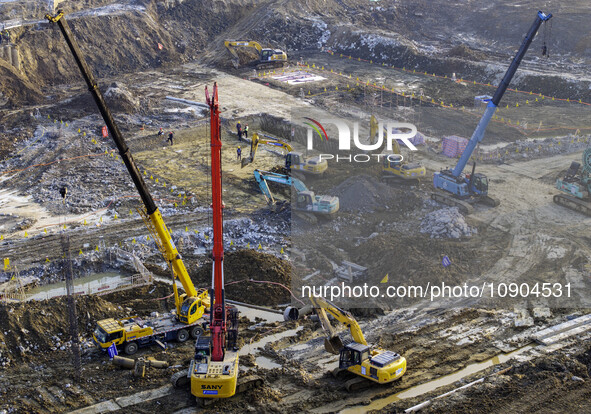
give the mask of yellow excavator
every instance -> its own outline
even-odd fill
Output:
[[[326,172],[328,165],[326,160],[315,157],[305,158],[303,154],[299,152],[295,152],[290,144],[273,137],[260,134],[254,133],[251,140],[251,148],[250,155],[242,159],[241,166],[244,167],[253,162],[259,145],[262,144],[281,149],[285,156],[285,167],[289,173],[301,173],[309,175],[320,176]]]
[[[161,345],[163,341],[174,340],[184,342],[191,336],[195,338],[201,335],[206,326],[203,319],[204,312],[210,308],[210,298],[207,289],[196,289],[158,209],[137,167],[118,127],[81,52],[61,9],[55,16],[45,15],[51,23],[57,23],[71,51],[74,58],[111,135],[144,205],[145,209],[138,209],[155,242],[172,270],[176,315],[142,318],[134,317],[118,320],[111,318],[98,321],[93,336],[95,344],[104,350],[113,344],[122,347],[127,354],[133,354],[141,347],[156,343]],[[176,283],[178,279],[182,285],[185,293],[179,294]]]
[[[384,154],[382,162],[382,180],[396,179],[409,184],[417,184],[420,179],[426,177],[426,170],[424,166],[417,162],[409,162],[396,156],[401,154],[401,150],[397,140],[393,140],[392,147],[392,154]],[[376,138],[379,131],[379,123],[373,114],[370,120],[370,140],[372,143],[376,143]]]
[[[253,65],[258,69],[262,69],[282,67],[287,63],[287,56],[285,52],[279,49],[263,48],[257,41],[241,40],[225,40],[225,46],[233,57],[232,62],[235,68],[239,68],[239,56],[236,49],[239,47],[253,48],[257,50],[258,54],[258,59],[250,64]]]
[[[351,372],[357,376],[345,383],[346,390],[350,392],[365,388],[373,383],[385,384],[395,381],[406,373],[406,359],[397,353],[369,346],[359,325],[353,316],[348,312],[339,308],[324,298],[318,297],[310,297],[314,311],[318,316],[326,337],[324,345],[327,351],[336,355],[340,355],[338,368],[336,374],[345,371]],[[353,341],[345,345],[332,326],[327,314],[331,315],[339,322],[349,328]]]

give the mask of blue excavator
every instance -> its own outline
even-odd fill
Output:
[[[311,223],[316,223],[316,216],[330,217],[337,213],[339,209],[339,198],[335,196],[319,195],[315,195],[314,192],[310,191],[302,181],[296,178],[287,175],[255,169],[253,173],[255,180],[270,206],[275,206],[275,200],[269,188],[267,181],[275,182],[287,186],[293,187],[295,191],[295,197],[292,206],[292,210],[300,217]]]
[[[499,201],[488,195],[488,178],[483,173],[475,173],[475,162],[470,174],[465,174],[464,169],[478,143],[483,139],[485,131],[499,104],[501,99],[541,25],[549,20],[553,15],[538,11],[536,18],[525,37],[521,46],[504,76],[493,97],[488,103],[486,109],[471,138],[456,165],[453,169],[447,169],[434,173],[433,183],[436,190],[432,195],[433,200],[449,205],[458,207],[463,214],[470,214],[473,210],[472,203],[479,202],[494,207],[499,206]]]

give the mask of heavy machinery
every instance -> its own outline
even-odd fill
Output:
[[[434,173],[433,182],[435,189],[440,190],[432,193],[432,199],[453,206],[457,206],[463,213],[468,214],[473,211],[472,203],[480,202],[493,207],[498,206],[499,201],[488,195],[488,179],[483,173],[475,173],[475,162],[471,174],[464,174],[463,171],[477,144],[483,139],[485,131],[501,99],[542,23],[547,22],[553,15],[538,11],[536,18],[525,37],[520,48],[504,76],[493,97],[488,103],[485,111],[465,149],[453,170],[447,169]]]
[[[236,50],[237,47],[255,48],[259,55],[258,60],[250,63],[258,69],[262,69],[282,67],[287,63],[287,56],[285,52],[278,49],[262,48],[258,42],[246,40],[225,40],[225,46],[233,57],[232,62],[235,68],[239,68],[239,56]]]
[[[239,369],[239,357],[237,344],[238,336],[238,309],[226,305],[225,300],[223,262],[224,258],[223,239],[223,219],[221,151],[222,146],[221,135],[220,108],[219,109],[217,83],[214,84],[211,98],[206,87],[205,92],[210,111],[211,149],[211,185],[213,218],[212,285],[210,294],[213,298],[209,329],[211,336],[198,338],[195,347],[195,356],[191,361],[188,371],[181,371],[173,375],[172,381],[175,386],[180,386],[189,379],[191,392],[202,405],[215,401],[215,399],[231,397],[237,393],[261,384],[263,380],[258,376],[238,377]]]
[[[327,161],[318,157],[312,157],[308,158],[304,157],[302,153],[293,151],[293,147],[289,144],[276,138],[261,134],[254,133],[251,142],[251,148],[250,155],[241,160],[241,166],[244,167],[253,162],[259,145],[262,144],[280,148],[285,152],[285,167],[288,172],[297,174],[300,173],[316,176],[320,176],[325,173],[328,167]]]
[[[254,177],[269,205],[275,205],[275,201],[266,180],[288,186],[292,186],[296,190],[295,205],[292,203],[292,209],[297,213],[303,214],[301,217],[313,222],[316,216],[329,217],[337,213],[339,209],[339,201],[338,197],[325,195],[317,196],[305,186],[305,184],[296,178],[281,174],[254,169]]]
[[[392,153],[389,154],[383,153],[382,164],[382,180],[389,181],[393,179],[400,182],[414,185],[419,183],[420,179],[426,175],[426,168],[418,162],[408,162],[402,157],[388,156],[391,155],[402,154],[400,147],[397,140],[392,140]],[[374,115],[371,115],[370,122],[370,134],[369,139],[372,144],[377,142],[377,135],[380,130],[380,124]],[[383,130],[387,133],[385,125]]]
[[[169,316],[139,319],[116,320],[111,318],[97,322],[94,339],[100,348],[107,348],[113,343],[124,346],[127,353],[134,353],[138,347],[153,343],[158,340],[176,339],[182,342],[188,338],[188,333],[198,336],[202,330],[199,325],[205,312],[210,306],[210,299],[206,289],[196,290],[179,253],[156,205],[141,175],[104,99],[71,31],[61,9],[55,16],[45,15],[50,22],[57,23],[72,53],[78,67],[106,124],[145,207],[139,210],[148,228],[172,271],[176,313],[173,321]],[[176,283],[179,279],[185,293],[179,294]]]
[[[325,349],[332,354],[339,355],[339,366],[335,374],[339,374],[343,371],[350,372],[358,376],[344,383],[348,392],[368,387],[373,383],[385,384],[393,382],[403,376],[406,371],[406,359],[397,353],[369,346],[359,325],[353,316],[348,312],[340,308],[323,298],[310,296],[313,308],[319,319],[326,336],[325,343]],[[335,319],[349,329],[353,341],[348,343],[344,344],[332,326],[327,314],[332,315]]]
[[[556,184],[557,188],[565,194],[558,194],[553,197],[554,202],[565,207],[582,213],[591,217],[591,200],[590,196],[591,188],[591,146],[583,152],[582,161],[582,166],[577,162],[572,162],[564,178],[557,179]]]

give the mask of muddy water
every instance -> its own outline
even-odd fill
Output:
[[[98,273],[80,278],[74,279],[74,293],[93,293],[100,292],[101,288],[114,288],[119,282],[123,282],[124,279],[130,275],[124,275],[114,272],[105,272],[103,273]],[[65,282],[60,282],[41,286],[31,289],[28,293],[28,300],[42,300],[54,297],[66,295],[66,286]]]
[[[260,340],[243,346],[240,350],[240,355],[254,354],[265,347],[266,344],[278,341],[284,338],[296,335],[303,327],[299,326],[296,328],[279,333],[266,336]],[[281,367],[281,365],[264,356],[256,356],[256,364],[261,368],[272,369]]]
[[[362,414],[372,410],[379,410],[392,403],[402,400],[419,396],[435,390],[438,388],[449,385],[472,374],[482,371],[489,367],[503,363],[520,354],[532,348],[534,346],[528,345],[510,353],[498,355],[482,362],[469,365],[463,369],[454,373],[450,374],[408,389],[392,395],[372,401],[369,405],[354,406],[340,411],[339,414]]]

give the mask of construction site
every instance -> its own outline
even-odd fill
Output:
[[[587,2],[397,0],[135,0],[127,2],[108,0],[0,0],[0,414],[23,413],[410,413],[591,413],[591,186],[591,50],[587,23],[591,14]]]

